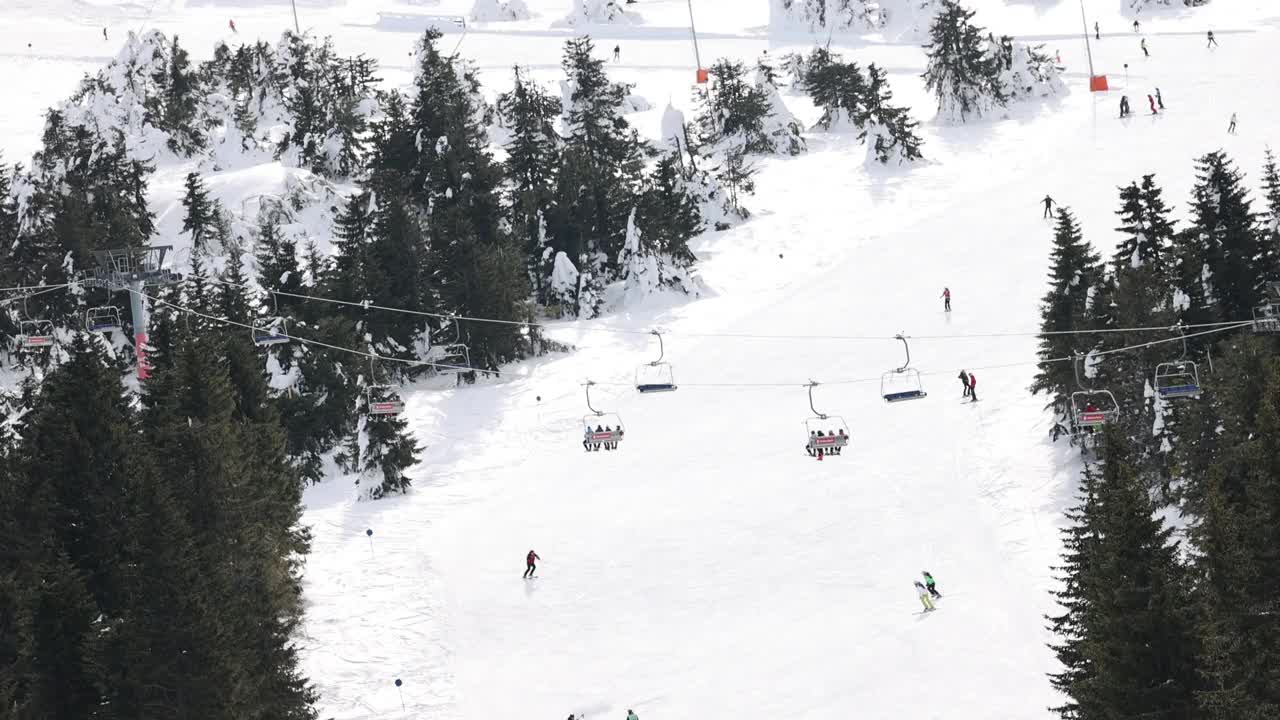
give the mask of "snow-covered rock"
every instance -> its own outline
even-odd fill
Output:
[[[552,24],[557,27],[575,27],[583,25],[603,24],[632,25],[640,24],[643,20],[638,13],[624,9],[624,0],[570,0],[571,6],[569,13],[562,19]]]

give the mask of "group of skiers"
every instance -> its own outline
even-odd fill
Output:
[[[1157,115],[1158,111],[1165,109],[1160,89],[1156,86],[1154,95],[1147,94],[1151,115]],[[1120,117],[1123,118],[1133,113],[1127,95],[1122,95],[1120,101]]]
[[[821,431],[810,431],[809,441],[805,447],[807,454],[819,460],[823,460],[824,454],[835,455],[841,454],[842,447],[838,445],[834,445],[828,448],[817,447],[817,438],[831,437],[846,438],[847,435],[842,427],[836,431],[828,430],[825,434]]]
[[[941,598],[941,594],[936,587],[936,582],[932,575],[927,571],[923,571],[922,575],[924,579],[923,585],[919,580],[914,581],[914,586],[918,594],[924,608],[924,612],[930,612],[937,609],[932,600]]]
[[[962,383],[964,390],[962,398],[967,397],[972,403],[978,400],[976,396],[976,375],[962,369],[958,377]]]

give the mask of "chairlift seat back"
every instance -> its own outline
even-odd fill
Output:
[[[882,375],[881,386],[881,393],[884,400],[891,403],[926,398],[927,394],[923,389],[919,371],[912,368],[888,371]]]
[[[585,441],[592,443],[608,443],[617,442],[623,439],[624,434],[624,430],[620,429],[601,431],[586,430]]]
[[[849,437],[846,433],[845,435],[835,434],[837,435],[810,436],[808,446],[812,449],[819,449],[842,448],[848,445]]]

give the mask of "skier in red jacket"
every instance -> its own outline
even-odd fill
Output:
[[[527,567],[523,577],[527,579],[533,577],[536,570],[536,561],[540,560],[540,557],[531,549],[528,553],[526,559]]]
[[[971,402],[977,402],[978,400],[976,393],[976,374],[969,372],[969,385]]]

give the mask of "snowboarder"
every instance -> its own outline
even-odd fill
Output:
[[[1135,19],[1133,23],[1133,28],[1135,33],[1139,32],[1140,30],[1140,26],[1139,21]]]
[[[969,373],[969,395],[971,399],[971,402],[976,402],[979,400],[976,396],[976,375],[972,373]]]
[[[1166,108],[1163,104],[1161,90],[1157,87],[1155,89],[1155,95],[1156,101],[1158,108],[1162,110]]]
[[[936,609],[930,597],[930,594],[925,586],[918,581],[914,581],[914,586],[919,596],[920,601],[924,607],[924,612],[930,612]]]
[[[634,712],[634,711],[628,708],[626,720],[638,720],[638,716]]]
[[[103,27],[103,34],[104,40],[108,40],[108,31],[107,27]]]
[[[1095,40],[1100,40],[1100,30],[1099,25],[1097,21],[1095,21]]]
[[[962,398],[970,396],[970,382],[968,373],[962,369],[959,374],[958,378],[962,382],[963,390]]]
[[[1148,94],[1149,105],[1151,114],[1155,115],[1158,114],[1158,110],[1157,110],[1154,97],[1150,94]]]
[[[941,598],[941,594],[936,588],[936,582],[932,575],[927,571],[922,571],[926,587],[928,591],[933,598]]]
[[[1056,203],[1047,193],[1045,197],[1042,201],[1044,204],[1044,211],[1043,218],[1050,218],[1054,217],[1052,209],[1052,205]]]
[[[523,576],[526,579],[534,577],[534,573],[536,572],[536,563],[540,558],[532,548],[528,553],[526,557],[527,568]]]
[[[1207,48],[1214,47],[1218,45],[1215,38],[1214,32],[1211,30],[1207,32]]]
[[[234,33],[238,33],[238,31],[235,24],[233,19],[229,19],[229,26],[230,30]]]
[[[614,62],[620,62],[620,45],[615,45],[615,47],[613,50],[613,58]]]
[[[949,288],[944,287],[944,291],[941,296],[944,300],[944,312],[951,312],[951,294]]]
[[[1141,38],[1140,45],[1145,57],[1150,57],[1150,55],[1144,38]]]
[[[1230,118],[1229,126],[1228,131],[1231,134],[1235,134],[1237,123],[1237,116],[1235,112],[1233,112]]]
[[[1131,114],[1130,104],[1127,96],[1122,96],[1120,102],[1120,117],[1123,118]]]

